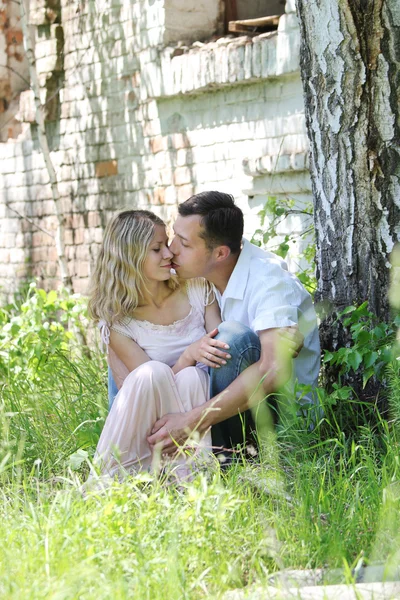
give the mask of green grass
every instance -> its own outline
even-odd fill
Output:
[[[0,412],[0,597],[36,599],[179,599],[222,598],[225,591],[265,582],[271,572],[285,568],[340,567],[345,573],[363,557],[366,562],[381,561],[397,564],[399,544],[399,461],[400,381],[398,364],[392,367],[391,382],[392,423],[382,420],[370,406],[356,413],[349,402],[334,406],[327,403],[325,419],[311,433],[301,429],[299,421],[280,426],[277,435],[263,448],[259,463],[242,461],[222,471],[218,464],[198,474],[193,482],[176,487],[145,474],[130,478],[104,491],[82,494],[81,487],[89,468],[85,460],[75,472],[70,457],[80,448],[92,455],[106,415],[106,386],[103,356],[95,351],[87,357],[74,342],[50,343],[40,329],[41,350],[24,359],[38,342],[28,326],[22,324],[18,349],[6,335],[0,348],[2,378]]]

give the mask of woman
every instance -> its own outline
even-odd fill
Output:
[[[153,459],[147,439],[155,422],[165,414],[188,411],[209,400],[209,378],[206,365],[217,368],[231,357],[218,348],[228,350],[227,344],[212,338],[221,320],[218,305],[206,281],[200,278],[181,283],[171,272],[171,254],[163,221],[150,211],[131,210],[118,213],[108,224],[93,276],[89,305],[90,316],[100,324],[102,341],[107,345],[108,362],[119,390],[107,419],[96,450],[95,463],[100,465],[102,473],[111,475],[151,468]],[[211,448],[211,437],[208,432],[201,442]],[[177,462],[184,463],[186,458],[182,453]],[[200,360],[205,364],[195,366]]]

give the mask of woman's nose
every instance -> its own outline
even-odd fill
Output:
[[[163,258],[168,259],[172,258],[173,256],[173,254],[170,249],[166,245],[163,254]]]

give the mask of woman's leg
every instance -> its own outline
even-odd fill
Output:
[[[208,376],[195,376],[193,372],[190,381],[187,375],[181,375],[178,384],[170,367],[163,363],[156,361],[149,361],[131,372],[126,379],[114,402],[106,422],[97,447],[95,461],[101,465],[102,471],[112,476],[119,471],[121,467],[126,470],[133,469],[137,470],[150,468],[152,461],[152,455],[147,439],[155,422],[166,413],[184,412],[189,409],[191,398],[196,398],[195,402],[205,402],[207,398],[207,388]]]

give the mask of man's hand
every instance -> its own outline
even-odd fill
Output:
[[[184,353],[193,361],[202,363],[211,368],[220,368],[221,365],[225,365],[227,361],[231,358],[230,354],[226,352],[229,348],[229,345],[222,341],[213,339],[218,332],[218,328],[215,329],[187,347]]]
[[[157,445],[161,445],[162,454],[174,454],[177,450],[177,444],[181,445],[186,441],[197,424],[192,415],[193,411],[186,413],[169,414],[165,415],[154,424],[151,434],[147,440],[152,449]]]
[[[295,326],[290,326],[278,329],[281,341],[283,347],[293,358],[297,357],[303,347],[304,343],[304,335],[300,331],[297,325]]]

